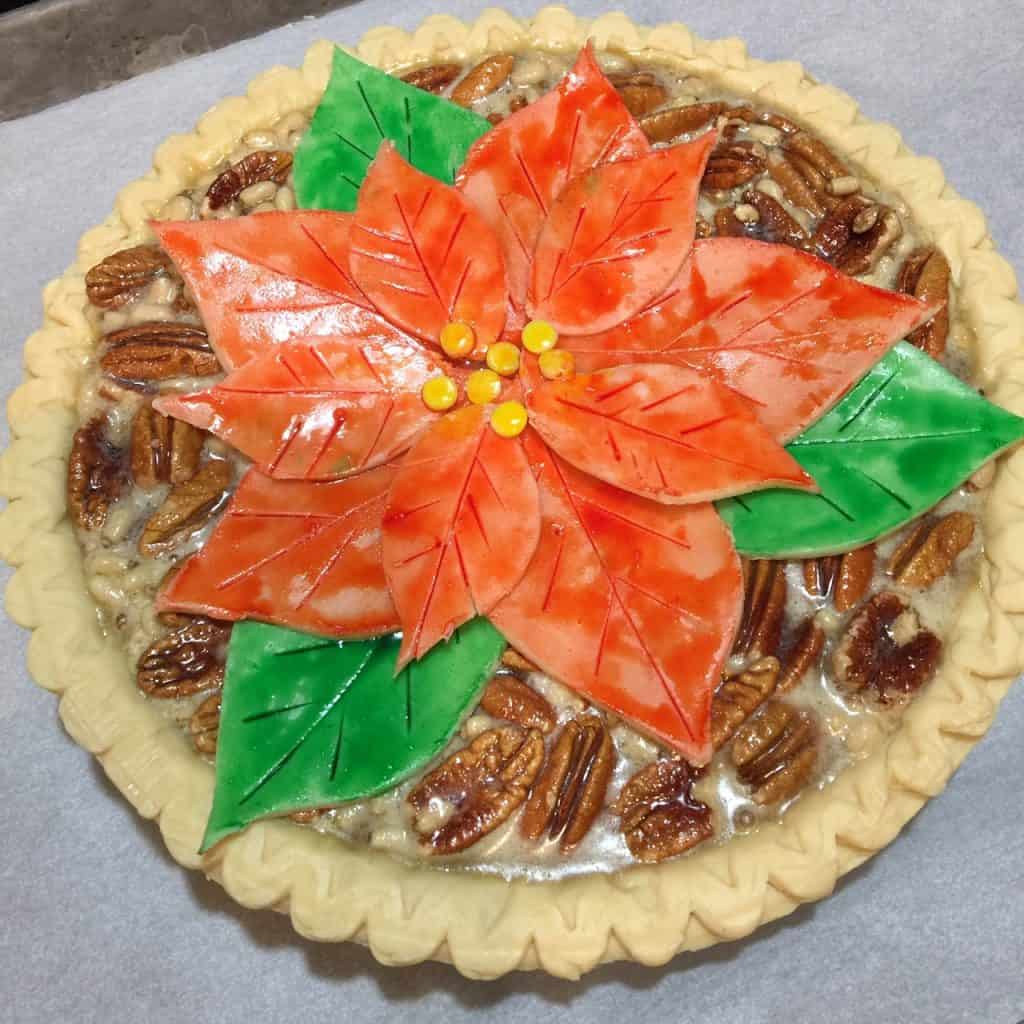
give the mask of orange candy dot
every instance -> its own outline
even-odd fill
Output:
[[[555,347],[558,341],[558,334],[555,328],[547,321],[535,320],[526,324],[522,331],[522,339],[524,347],[530,352],[538,355]]]
[[[575,372],[575,362],[573,354],[569,351],[558,349],[554,349],[541,353],[538,359],[538,365],[541,373],[547,380],[565,380],[573,377]]]
[[[476,342],[475,332],[470,325],[460,321],[454,321],[446,324],[441,330],[439,339],[442,350],[451,358],[462,358],[469,355],[474,349]]]
[[[480,369],[469,375],[465,386],[466,394],[471,403],[482,405],[486,405],[496,400],[500,395],[502,388],[501,378],[491,369]]]
[[[458,386],[452,378],[445,376],[437,376],[431,378],[424,383],[421,392],[421,396],[427,407],[433,411],[444,411],[453,407],[458,399]]]
[[[503,438],[513,438],[521,434],[528,424],[528,416],[526,408],[518,401],[508,401],[500,404],[493,412],[490,421],[491,427]]]
[[[507,341],[493,343],[488,349],[486,355],[487,366],[496,373],[502,376],[512,376],[519,370],[520,354],[518,347]]]

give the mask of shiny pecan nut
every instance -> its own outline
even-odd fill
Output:
[[[210,209],[215,210],[223,207],[236,199],[246,188],[261,182],[272,181],[280,185],[285,183],[292,168],[293,156],[290,152],[279,150],[260,150],[249,154],[220,173],[209,186],[206,196]]]
[[[508,646],[503,653],[501,659],[502,664],[508,668],[520,673],[528,673],[540,671],[537,666],[513,648]]]
[[[471,69],[452,91],[450,98],[453,103],[465,107],[470,107],[476,102],[494,93],[507,83],[515,62],[514,56],[498,54],[487,58]]]
[[[570,853],[584,838],[604,805],[606,791],[615,767],[616,755],[613,741],[602,720],[591,714],[567,723],[559,735],[527,799],[520,823],[520,832],[527,839],[538,840],[546,833],[551,840],[560,838],[561,853]]]
[[[762,125],[774,128],[785,134],[793,134],[801,130],[796,123],[776,112],[767,110],[758,110],[752,107],[744,105],[729,107],[723,112],[723,116],[731,120],[740,120],[753,125]]]
[[[67,481],[67,505],[70,518],[79,527],[86,530],[96,530],[104,525],[110,507],[122,493],[126,482],[123,453],[105,439],[102,420],[96,419],[78,429],[73,438],[69,457]]]
[[[154,322],[141,324],[109,333],[103,339],[104,351],[100,359],[100,364],[104,372],[116,381],[127,386],[136,386],[186,376],[203,377],[218,373],[221,368],[216,356],[208,343],[206,331],[199,327],[173,322]]]
[[[827,556],[805,561],[803,565],[804,586],[810,595],[832,600],[837,611],[845,613],[857,605],[866,593],[874,574],[875,552],[873,545],[867,545],[839,556]]]
[[[781,701],[772,700],[765,704],[759,713],[740,728],[733,739],[732,758],[739,780],[751,787],[753,800],[760,805],[774,804],[794,797],[813,775],[818,759],[817,731],[812,716]]]
[[[412,70],[401,75],[401,80],[424,91],[436,94],[440,94],[457,79],[463,67],[457,63],[440,63]]]
[[[85,275],[86,296],[92,305],[103,309],[115,309],[132,300],[138,292],[171,268],[171,259],[156,245],[140,245],[113,253],[91,268]]]
[[[197,616],[189,623],[175,630],[153,643],[140,657],[137,668],[137,684],[144,693],[154,698],[176,698],[185,697],[222,686],[227,645],[231,628],[228,624]]]
[[[811,238],[811,249],[820,257],[830,262],[836,261],[847,248],[853,237],[853,224],[857,216],[866,208],[871,205],[870,201],[859,195],[853,195],[845,198],[828,211],[818,224]]]
[[[692,786],[698,773],[682,759],[664,759],[656,761],[637,772],[624,786],[614,806],[621,819],[621,827],[627,846],[634,857],[640,861],[654,863],[681,854],[714,835],[710,808],[693,797]]]
[[[813,616],[808,618],[796,629],[793,641],[782,661],[782,666],[776,687],[776,693],[781,694],[786,693],[795,688],[818,663],[824,647],[826,637],[822,629]]]
[[[538,729],[546,734],[553,730],[557,721],[557,714],[549,702],[539,693],[514,675],[507,673],[494,676],[486,687],[480,702],[481,708],[492,717],[514,723],[524,728]]]
[[[651,72],[636,71],[615,75],[610,75],[609,79],[632,116],[639,119],[649,114],[665,103],[668,98],[668,91]]]
[[[785,196],[793,205],[805,209],[816,218],[823,216],[827,209],[826,202],[787,156],[779,150],[771,150],[767,162],[767,174],[780,188]]]
[[[719,102],[704,102],[668,108],[641,116],[639,120],[640,127],[651,142],[658,143],[671,141],[682,135],[698,131],[709,126],[726,109],[726,104]]]
[[[780,670],[779,661],[774,657],[766,657],[758,660],[737,676],[726,679],[719,685],[713,697],[711,711],[711,738],[714,749],[718,750],[775,690]]]
[[[744,203],[752,207],[758,213],[757,236],[766,241],[790,246],[796,248],[805,248],[809,241],[809,235],[803,227],[777,200],[758,189],[750,189],[745,192],[743,197]]]
[[[702,239],[711,237],[713,233],[713,229],[707,220],[698,214],[696,217],[695,234],[695,239]]]
[[[940,302],[944,305],[929,321],[909,334],[907,340],[937,360],[945,353],[949,328],[949,317],[948,302],[951,271],[947,259],[938,248],[921,248],[910,254],[901,269],[897,282],[898,289],[930,304]]]
[[[859,276],[872,272],[880,260],[903,235],[903,221],[893,209],[878,207],[880,213],[872,227],[860,233],[856,231],[857,219],[868,211],[864,210],[851,221],[851,236],[842,250],[835,259],[837,269],[850,276]]]
[[[928,518],[918,523],[892,553],[888,566],[888,572],[900,584],[910,588],[927,589],[950,572],[957,558],[970,544],[973,538],[975,527],[973,518],[965,512],[955,511],[938,519]]]
[[[767,150],[761,143],[747,141],[727,141],[716,146],[709,159],[701,184],[702,189],[717,191],[724,191],[747,184],[762,173],[767,165]]]
[[[139,409],[133,421],[131,437],[131,473],[136,484],[142,489],[149,490],[162,483],[181,483],[191,478],[197,470],[204,437],[203,432],[184,422],[162,415],[148,405]]]
[[[876,595],[861,608],[851,620],[833,655],[833,669],[837,684],[843,690],[852,694],[871,690],[882,704],[893,703],[917,691],[931,679],[938,667],[942,648],[939,638],[921,626],[915,613],[902,598],[891,592],[883,592]]]
[[[827,145],[815,136],[803,131],[798,131],[786,135],[783,143],[785,151],[812,166],[827,182],[851,176],[846,166],[832,151]]]
[[[541,767],[544,755],[543,737],[538,730],[524,731],[514,725],[481,733],[469,746],[458,751],[426,775],[409,793],[407,800],[417,815],[430,815],[433,804],[440,804],[450,811],[439,825],[432,822],[426,829],[416,822],[421,843],[435,854],[453,854],[468,848],[503,824],[524,801]]]
[[[749,237],[748,225],[737,217],[734,207],[723,207],[715,211],[714,220],[714,234],[719,237]]]
[[[744,610],[732,654],[743,657],[774,655],[779,646],[788,590],[784,562],[765,560],[755,560],[744,563]]]
[[[196,709],[189,720],[188,728],[194,747],[198,752],[210,755],[215,754],[218,740],[222,697],[222,692],[219,690],[204,700]]]
[[[146,522],[139,540],[139,551],[144,555],[158,555],[169,550],[195,530],[202,526],[224,500],[233,476],[231,466],[223,460],[210,460],[189,479],[173,486],[163,502]]]

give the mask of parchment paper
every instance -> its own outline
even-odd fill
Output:
[[[892,846],[844,882],[831,900],[804,909],[749,940],[682,957],[661,970],[615,964],[573,985],[535,974],[476,984],[437,964],[397,970],[379,967],[361,947],[307,944],[277,914],[239,909],[212,883],[176,867],[153,826],[137,818],[91,759],[68,739],[56,718],[54,698],[30,684],[23,664],[27,635],[4,618],[0,623],[0,1019],[19,1022],[108,1022],[413,1021],[455,1024],[470,1020],[554,1024],[566,1021],[707,1022],[1014,1024],[1024,1018],[1024,689],[1010,694],[995,726],[953,780]],[[758,57],[802,60],[815,75],[854,94],[870,116],[894,121],[917,151],[938,157],[957,188],[984,207],[1002,252],[1019,267],[1024,261],[1024,163],[1020,146],[1024,10],[1019,0],[861,2],[724,0],[687,4],[634,0],[626,5],[633,17],[650,23],[678,18],[706,37],[741,35]],[[172,132],[188,131],[202,111],[274,63],[298,63],[308,43],[321,37],[352,43],[373,25],[391,22],[409,28],[433,10],[474,17],[484,4],[435,0],[427,4],[373,0],[175,66],[0,127],[0,385],[6,395],[20,380],[23,341],[40,323],[40,288],[71,261],[79,234],[106,216],[118,187],[146,171],[155,145]],[[596,15],[604,5],[580,0],[578,13]],[[530,13],[533,5],[509,0],[514,13]]]

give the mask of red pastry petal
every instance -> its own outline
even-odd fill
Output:
[[[680,751],[692,764],[703,764],[710,758],[710,702],[738,623],[743,593],[740,565],[727,530],[708,503],[672,509],[634,496],[581,474],[551,452],[530,430],[523,437],[541,489],[541,541],[522,581],[489,615],[511,644],[547,673]]]
[[[505,119],[471,146],[456,183],[501,238],[510,291],[514,304],[521,308],[525,303],[532,252],[544,221],[554,201],[569,180],[601,162],[632,158],[649,152],[649,144],[619,96],[598,67],[589,43],[581,52],[574,67],[549,94]]]
[[[561,382],[546,382],[528,395],[531,424],[557,453],[580,469],[621,488],[667,504],[697,503],[774,485],[814,490],[813,481],[757,420],[748,403],[711,380],[683,367],[647,364],[616,367]]]
[[[539,534],[539,501],[537,487],[519,439],[503,439],[489,427],[487,410],[479,406],[468,406],[434,423],[399,465],[383,526],[384,566],[402,624],[404,636],[396,668],[427,653],[432,646],[475,615],[488,613],[519,581],[535,549]]]
[[[475,327],[479,355],[499,336],[506,318],[507,296],[501,252],[497,237],[459,191],[409,166],[390,143],[383,143],[361,187],[353,230],[350,265],[358,284],[387,318],[435,346],[446,322],[463,321]]]
[[[421,346],[380,320],[380,336],[356,339],[329,337],[290,341],[252,359],[211,389],[187,395],[161,397],[154,404],[159,411],[216,434],[253,460],[264,474],[279,478],[328,479],[354,474],[388,461],[409,447],[418,432],[437,416],[425,406],[420,394],[424,381],[442,371]]]
[[[189,559],[158,596],[157,610],[179,610],[229,620],[251,618],[308,631],[342,637],[364,637],[393,632],[399,624],[381,563],[380,524],[395,469],[386,465],[346,480],[325,483],[273,480],[252,469],[242,480],[224,514],[203,548]]]
[[[787,247],[742,239],[723,238],[699,241],[668,291],[639,314],[613,330],[567,340],[581,370],[648,361],[686,366],[712,377],[750,401],[760,420],[778,441],[789,441],[840,399],[891,346],[938,311],[911,297],[861,284],[813,256]]]
[[[371,305],[348,273],[348,247],[352,214],[323,211],[294,211],[252,215],[243,218],[200,222],[150,222],[154,232],[192,290],[213,345],[223,365],[230,370],[271,346],[298,336],[328,334],[359,334],[376,327]]]
[[[602,165],[570,181],[553,204],[535,247],[530,290],[531,315],[548,321],[565,334],[608,329],[637,313],[667,288],[692,247],[700,178],[717,134],[710,132],[693,142],[651,152],[637,159]]]

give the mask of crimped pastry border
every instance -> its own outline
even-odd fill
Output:
[[[0,490],[11,500],[0,518],[0,554],[17,568],[5,595],[9,615],[32,632],[28,667],[39,684],[59,694],[61,719],[75,740],[98,757],[111,779],[142,815],[158,822],[170,853],[185,867],[202,869],[243,905],[288,911],[298,932],[320,941],[365,941],[379,961],[393,965],[444,959],[469,977],[492,978],[514,969],[538,969],[573,978],[605,961],[627,958],[660,965],[679,952],[738,937],[832,891],[837,879],[891,841],[928,798],[939,792],[972,745],[983,735],[1024,660],[1024,449],[1002,460],[984,514],[986,549],[977,586],[969,591],[949,637],[941,672],[885,743],[822,791],[807,795],[777,825],[659,866],[538,883],[406,865],[378,851],[353,847],[282,820],[258,823],[201,858],[197,851],[212,797],[213,772],[193,751],[184,736],[139,695],[124,650],[102,634],[84,581],[79,550],[65,513],[65,478],[80,368],[96,342],[85,315],[84,271],[111,252],[147,239],[146,218],[230,152],[240,136],[296,109],[312,110],[328,80],[331,43],[311,46],[301,69],[274,68],[252,82],[245,97],[225,98],[201,119],[194,134],[171,137],[158,148],[151,173],[121,190],[113,214],[81,238],[76,263],[44,290],[45,324],[25,344],[26,379],[7,403],[13,444],[0,458]],[[995,250],[981,212],[946,184],[938,162],[912,154],[892,127],[862,118],[852,98],[809,77],[799,64],[754,61],[739,40],[702,41],[678,23],[643,29],[616,12],[588,22],[557,6],[521,21],[493,8],[469,25],[447,16],[430,17],[412,35],[391,27],[371,30],[355,50],[361,58],[388,70],[441,56],[468,60],[486,51],[529,46],[573,52],[589,37],[602,46],[711,77],[736,94],[753,96],[797,117],[856,160],[876,181],[898,194],[950,261],[964,316],[976,336],[978,380],[993,401],[1024,414],[1024,308],[1016,302],[1015,273]]]

